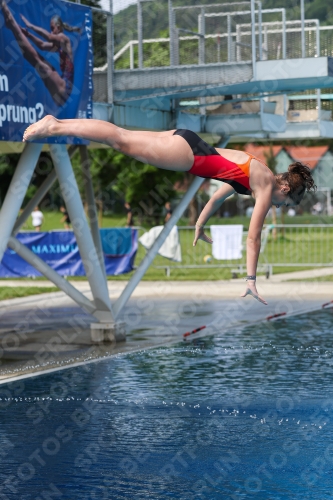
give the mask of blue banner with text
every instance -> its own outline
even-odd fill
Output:
[[[92,118],[93,70],[92,27],[92,12],[88,7],[59,0],[23,0],[18,1],[0,0],[0,141],[21,141],[25,129],[31,124],[50,114],[58,118]],[[79,144],[86,143],[82,140],[71,138],[57,138],[46,142],[69,142]]]
[[[17,235],[17,239],[62,276],[85,276],[85,272],[73,231],[53,231],[51,232],[22,232]],[[133,270],[134,261],[138,246],[138,235],[137,230],[129,228],[111,228],[109,229],[101,229],[101,237],[106,271],[107,275],[117,275],[129,272]],[[17,253],[10,249],[7,249],[0,265],[0,278],[27,277],[37,277],[42,274],[20,257]]]

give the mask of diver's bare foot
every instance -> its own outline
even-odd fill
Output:
[[[31,141],[53,136],[53,135],[57,135],[56,132],[56,126],[60,121],[50,115],[47,115],[41,120],[29,126],[25,131],[23,137],[23,142]]]
[[[5,14],[9,13],[11,14],[10,10],[9,9],[7,4],[9,4],[11,0],[0,0],[0,9],[2,8]]]
[[[4,0],[0,0],[0,9],[4,10],[3,11],[3,13],[7,27],[8,27],[8,23],[10,23],[12,19],[12,14],[7,5],[7,2]]]

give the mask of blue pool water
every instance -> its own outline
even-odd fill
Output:
[[[265,499],[332,499],[333,485],[333,367],[332,333],[333,315],[329,310],[310,315],[222,334],[213,338],[130,354],[5,385],[0,387],[0,499],[127,499]]]

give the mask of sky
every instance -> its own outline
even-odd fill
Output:
[[[115,13],[125,8],[129,5],[136,3],[136,0],[113,0],[114,12]],[[109,10],[109,6],[110,4],[109,0],[101,0],[101,5],[103,9],[108,10]]]

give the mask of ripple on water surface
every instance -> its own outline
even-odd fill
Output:
[[[0,388],[1,438],[1,477],[3,498],[133,499],[236,499],[241,498],[276,499],[332,499],[333,481],[333,393],[333,356],[331,336],[333,317],[329,311],[310,315],[222,334],[218,337],[125,355],[75,368],[5,385]]]

